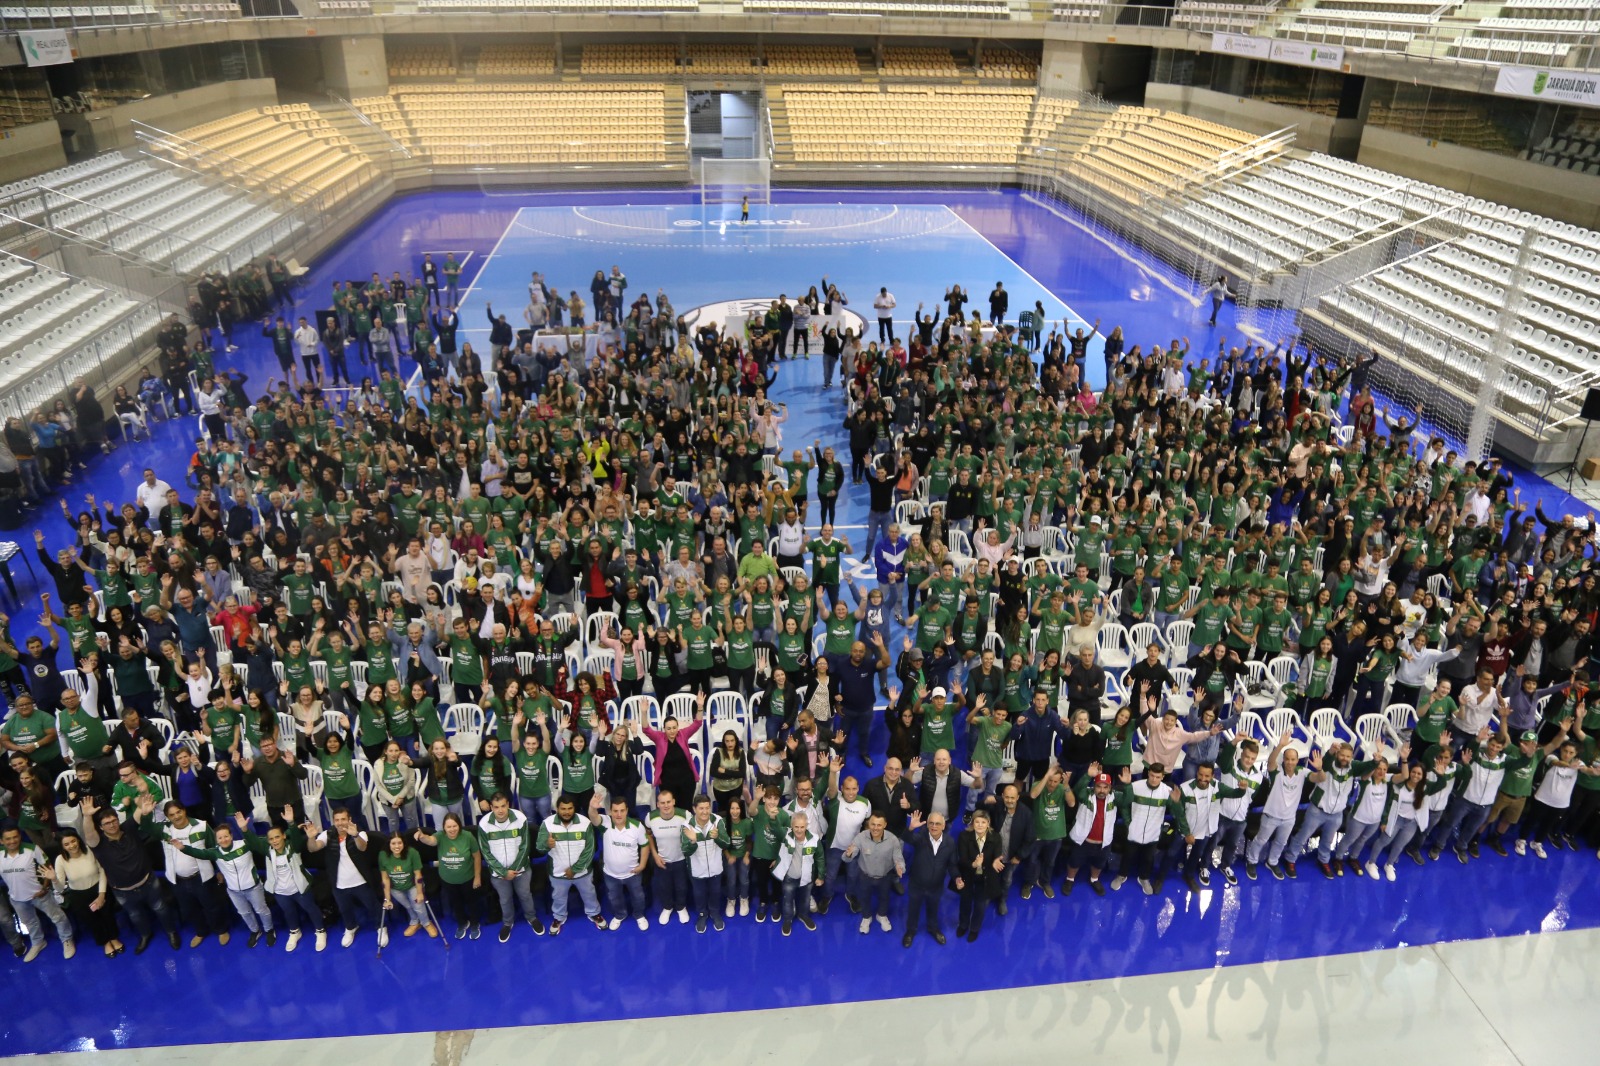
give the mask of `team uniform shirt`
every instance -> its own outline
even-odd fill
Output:
[[[643,825],[629,817],[621,828],[617,828],[608,820],[602,835],[602,868],[605,875],[619,880],[634,876],[634,869],[639,865],[641,855],[648,845],[649,837]]]
[[[681,837],[681,848],[689,860],[691,876],[702,879],[721,876],[723,869],[722,845],[727,841],[726,829],[721,817],[713,813],[704,825],[695,818],[685,828]],[[696,839],[690,840],[688,834],[693,829]]]
[[[685,856],[681,831],[688,826],[689,821],[681,811],[676,811],[671,818],[665,818],[657,811],[651,811],[647,817],[646,827],[652,835],[657,852],[666,863],[683,861]]]
[[[1281,769],[1268,772],[1269,789],[1263,808],[1263,816],[1283,819],[1293,819],[1300,804],[1305,785],[1309,779],[1310,773],[1305,763],[1299,763],[1292,775]]]
[[[1487,744],[1480,744],[1475,747],[1473,759],[1469,765],[1465,786],[1462,791],[1462,797],[1466,802],[1481,806],[1490,805],[1499,791],[1505,775],[1507,760],[1505,749],[1499,756],[1490,756]]]
[[[839,796],[831,805],[832,838],[829,846],[833,849],[843,850],[849,847],[862,830],[871,814],[871,804],[859,795],[855,801],[847,801]]]
[[[1556,809],[1565,809],[1570,806],[1572,794],[1579,774],[1578,768],[1557,765],[1557,756],[1551,755],[1546,758],[1546,767],[1545,774],[1533,798],[1549,807]]]
[[[1170,799],[1171,786],[1164,783],[1152,787],[1147,780],[1138,780],[1127,786],[1125,793],[1129,798],[1128,827],[1128,839],[1130,843],[1143,844],[1152,843],[1159,839],[1168,811],[1181,815],[1181,808]]]
[[[1353,762],[1348,767],[1340,768],[1335,760],[1329,759],[1324,761],[1321,781],[1314,784],[1310,797],[1310,803],[1323,813],[1340,813],[1347,807],[1354,789],[1355,781],[1373,768],[1373,764],[1368,762]]]
[[[1181,786],[1183,811],[1188,830],[1187,835],[1192,836],[1198,841],[1208,838],[1217,832],[1220,822],[1222,802],[1219,784],[1214,779],[1209,786],[1203,789],[1192,781]]]
[[[498,875],[520,873],[527,868],[530,842],[528,820],[521,810],[513,806],[502,823],[493,812],[482,818],[478,825],[482,856],[492,872]]]

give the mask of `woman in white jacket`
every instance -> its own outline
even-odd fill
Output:
[[[810,831],[806,814],[797,811],[792,817],[789,830],[780,845],[778,860],[773,870],[773,877],[782,887],[782,916],[781,931],[784,936],[791,935],[792,925],[796,918],[810,931],[815,931],[816,926],[810,912],[811,889],[822,885],[823,881],[816,866],[816,857],[820,847],[820,839]]]

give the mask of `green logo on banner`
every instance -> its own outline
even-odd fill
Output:
[[[1548,72],[1538,72],[1535,76],[1532,90],[1534,95],[1542,94],[1548,82],[1549,76]]]

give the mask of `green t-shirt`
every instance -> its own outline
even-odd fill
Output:
[[[986,769],[1000,769],[1003,763],[1003,752],[1012,727],[1009,721],[1003,721],[997,724],[990,717],[984,717],[975,722],[972,739],[972,757],[975,762]]]
[[[379,858],[379,868],[388,877],[392,892],[410,892],[415,885],[421,869],[420,854],[413,848],[408,848],[403,856],[395,856],[385,847]]]
[[[1067,808],[1065,800],[1067,789],[1064,782],[1054,788],[1046,787],[1034,801],[1035,829],[1036,838],[1040,840],[1063,840],[1067,834]]]
[[[453,841],[441,829],[437,836],[438,859],[437,866],[441,880],[454,884],[470,884],[474,875],[473,855],[479,852],[480,848],[475,834],[463,828]]]

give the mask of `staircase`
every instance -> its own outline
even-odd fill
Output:
[[[396,140],[374,122],[351,107],[335,102],[312,101],[311,105],[315,111],[375,164],[381,174],[389,174],[397,178],[430,173],[425,159],[409,145]],[[409,158],[401,151],[400,146],[413,153]]]
[[[766,92],[766,103],[770,117],[773,140],[772,161],[775,166],[788,165],[795,163],[791,131],[782,88],[769,86]]]
[[[667,83],[664,87],[663,122],[663,139],[665,143],[666,162],[671,165],[682,166],[687,170],[689,166],[686,119],[687,102],[682,84]]]

